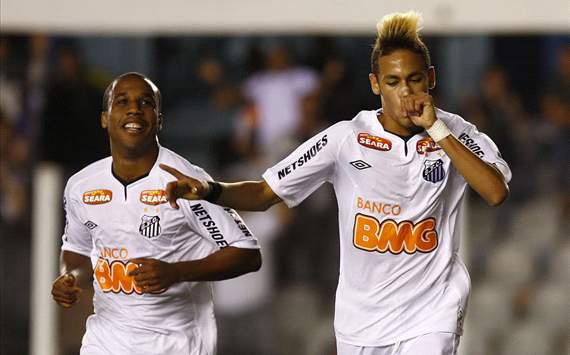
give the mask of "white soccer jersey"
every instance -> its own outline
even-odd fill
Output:
[[[339,210],[340,259],[340,274],[336,297],[335,331],[338,340],[345,343],[363,346],[383,346],[423,334],[437,331],[461,333],[461,324],[470,287],[469,275],[458,256],[460,233],[458,223],[467,182],[452,165],[448,156],[424,131],[406,141],[384,129],[377,117],[380,111],[361,111],[353,120],[340,122],[311,138],[286,158],[265,172],[263,177],[273,190],[290,207],[297,205],[325,182],[333,183]],[[455,136],[483,160],[494,165],[510,181],[510,169],[491,140],[459,116],[437,109],[437,117],[445,122]]]
[[[211,285],[207,282],[187,282],[175,284],[161,294],[142,294],[127,273],[137,267],[128,260],[135,258],[152,258],[170,262],[185,261],[203,258],[223,247],[259,248],[257,242],[235,211],[217,206],[204,201],[179,200],[180,210],[172,209],[166,201],[164,186],[174,178],[157,166],[162,163],[172,166],[187,175],[206,180],[212,180],[205,172],[171,151],[160,146],[157,161],[148,175],[125,186],[112,174],[112,157],[95,162],[70,178],[65,189],[66,224],[62,249],[82,254],[91,258],[94,271],[94,314],[89,319],[83,345],[86,354],[91,347],[110,354],[177,354],[210,355],[215,352],[216,328],[213,310]]]

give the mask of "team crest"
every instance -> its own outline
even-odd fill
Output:
[[[160,216],[151,216],[143,215],[141,223],[139,230],[140,234],[150,239],[159,236],[161,232],[160,221]]]
[[[434,183],[441,181],[445,176],[445,171],[443,165],[443,161],[440,159],[436,160],[424,160],[423,178],[427,181]]]

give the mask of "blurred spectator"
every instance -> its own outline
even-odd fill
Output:
[[[555,196],[557,208],[560,212],[558,227],[560,235],[564,235],[569,225],[570,215],[570,167],[568,157],[570,149],[570,44],[566,43],[561,45],[556,52],[556,67],[550,76],[550,80],[544,92],[539,95],[540,103],[540,110],[534,134],[539,144],[539,149],[541,178],[540,182],[544,193]]]
[[[29,55],[28,66],[26,71],[23,109],[24,123],[31,139],[35,144],[38,137],[44,108],[46,92],[45,92],[48,76],[48,57],[51,46],[51,38],[41,34],[37,34],[30,37],[29,42]]]
[[[14,61],[14,55],[11,51],[11,44],[7,38],[0,37],[0,108],[2,109],[4,119],[9,121],[14,124],[19,118],[21,110],[21,84],[18,79],[12,64]]]
[[[532,123],[528,114],[523,108],[521,98],[510,85],[508,74],[502,66],[490,66],[482,77],[479,96],[468,98],[464,107],[464,116],[477,126],[478,130],[490,136],[501,149],[502,155],[512,168],[514,178],[510,185],[511,193],[510,203],[529,198],[533,193],[536,187],[536,178],[537,170],[532,168],[537,158],[535,146],[527,143],[532,141]],[[516,176],[525,176],[517,180]]]
[[[360,105],[357,97],[355,97],[355,88],[345,60],[339,57],[331,57],[325,60],[321,73],[320,104],[320,114],[328,125],[333,124],[339,121],[352,119],[358,112],[362,106]]]
[[[244,219],[247,219],[249,227],[261,237],[259,241],[263,251],[263,260],[264,266],[258,272],[245,275],[239,278],[216,282],[214,286],[214,294],[216,311],[219,327],[219,354],[235,354],[264,355],[273,353],[277,340],[275,315],[273,310],[276,293],[274,242],[281,227],[278,210],[274,209],[266,213],[240,212]],[[251,341],[252,334],[256,336],[256,341]]]
[[[554,74],[549,85],[549,91],[558,93],[563,99],[566,103],[570,103],[570,43],[565,45],[561,46],[557,53],[557,70],[552,74]]]
[[[7,223],[14,224],[25,222],[28,215],[28,191],[29,167],[27,164],[29,160],[29,141],[25,136],[15,130],[13,124],[8,120],[4,114],[0,110],[0,136],[1,134],[0,146],[0,221]]]
[[[47,93],[42,131],[42,146],[43,159],[61,164],[70,173],[77,171],[81,167],[108,155],[108,143],[100,123],[100,118],[102,90],[90,84],[87,78],[86,70],[83,66],[78,51],[73,46],[65,44],[58,48],[56,70],[51,75],[50,84],[47,89]]]
[[[541,144],[541,166],[542,170],[548,173],[554,173],[551,179],[544,181],[544,185],[550,192],[555,194],[559,198],[561,214],[561,221],[568,221],[570,217],[570,169],[568,155],[570,148],[570,101],[566,100],[562,91],[548,92],[541,96],[541,124],[535,132]],[[560,232],[564,231],[561,227]]]
[[[266,56],[264,70],[247,78],[243,87],[243,92],[248,104],[246,112],[244,129],[241,133],[245,151],[255,151],[256,147],[271,159],[280,158],[284,148],[288,146],[290,141],[296,138],[300,131],[303,114],[303,102],[316,92],[319,83],[316,73],[309,69],[293,65],[287,48],[280,44],[273,44],[269,49]]]
[[[31,39],[20,37],[0,38],[0,228],[1,244],[0,267],[2,283],[11,287],[2,287],[6,292],[1,292],[0,299],[2,328],[7,328],[2,339],[0,353],[25,354],[28,342],[29,298],[29,257],[31,213],[30,200],[31,173],[33,166],[33,151],[35,147],[33,122],[38,122],[39,118],[32,119],[29,114],[27,103],[30,96],[29,73],[35,70],[33,45],[35,36]],[[17,50],[13,50],[12,44],[17,44]]]
[[[236,157],[234,149],[227,149],[232,147],[233,125],[239,115],[241,102],[240,92],[231,80],[224,64],[217,58],[210,57],[200,61],[196,71],[197,76],[207,92],[207,96],[205,101],[206,107],[193,120],[202,120],[205,124],[211,126],[210,132],[216,132],[211,135],[209,150],[212,153],[218,170],[222,167],[234,161]]]

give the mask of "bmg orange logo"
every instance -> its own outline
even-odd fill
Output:
[[[134,292],[137,294],[142,294],[141,289],[135,285],[133,277],[128,275],[128,273],[136,269],[137,265],[134,263],[129,262],[125,263],[123,261],[117,260],[110,263],[107,259],[99,258],[94,271],[94,276],[103,292],[107,293],[107,292],[131,294]]]
[[[410,221],[397,222],[391,219],[386,219],[380,223],[376,218],[358,213],[355,217],[353,236],[353,242],[355,247],[367,251],[376,251],[382,253],[389,252],[393,254],[399,254],[403,251],[409,254],[420,252],[427,253],[432,251],[438,246],[438,235],[435,229],[437,221],[433,218],[428,218],[414,224]]]

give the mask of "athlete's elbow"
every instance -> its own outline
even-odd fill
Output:
[[[275,204],[281,201],[281,200],[265,182],[259,183],[260,188],[255,199],[256,202],[251,210],[260,211],[266,211]]]
[[[255,250],[257,251],[251,254],[254,254],[250,256],[247,265],[245,272],[246,273],[259,271],[262,265],[262,259],[261,254],[259,250]]]
[[[256,211],[262,212],[266,211],[276,203],[276,202],[266,199],[260,203],[255,207],[257,207]]]
[[[256,257],[254,259],[252,265],[252,272],[255,272],[261,269],[262,264],[262,260],[261,253],[258,253]]]
[[[250,211],[259,212],[263,212],[267,210],[271,207],[271,204],[266,201],[259,201],[251,206],[248,210]]]
[[[494,207],[501,205],[506,199],[507,198],[509,194],[509,190],[508,185],[504,184],[505,185],[500,188],[498,188],[491,192],[485,199],[488,205]]]

